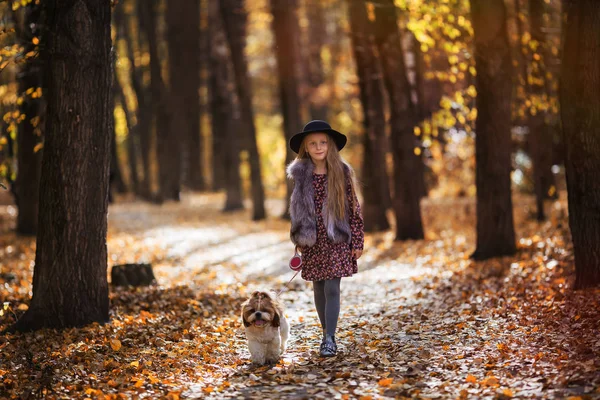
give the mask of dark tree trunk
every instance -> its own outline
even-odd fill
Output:
[[[506,10],[503,0],[471,0],[471,11],[474,30],[475,50],[477,101],[476,138],[477,240],[476,250],[472,256],[475,259],[485,259],[493,257],[514,254],[516,250],[511,193],[511,139],[510,135],[511,121],[511,58],[506,26]]]
[[[115,104],[119,103],[123,109],[127,130],[127,149],[129,172],[130,188],[135,194],[139,193],[139,183],[137,159],[137,151],[138,147],[136,141],[137,137],[132,118],[132,112],[127,104],[123,88],[118,79],[115,68],[115,74],[113,78],[113,87]],[[114,8],[113,19],[116,32],[116,42],[126,37],[125,30],[126,28],[124,16],[123,5],[119,4]],[[130,68],[135,70],[135,65],[131,63]]]
[[[134,53],[134,43],[128,19],[123,18],[121,27],[127,46],[127,55],[131,67],[130,72],[130,76],[132,87],[135,92],[138,106],[136,116],[137,121],[130,134],[130,138],[133,131],[133,138],[139,140],[139,152],[142,162],[142,178],[139,183],[137,194],[148,200],[152,198],[152,177],[150,165],[150,157],[153,152],[151,127],[152,115],[151,105],[149,99],[149,89],[143,85],[143,78],[144,72],[141,66],[136,68]],[[142,37],[141,31],[143,26],[138,26],[139,37]],[[117,5],[117,13],[122,12],[122,6]],[[141,6],[138,2],[138,11],[141,16],[140,10]],[[142,43],[140,39],[139,45],[140,51],[142,47]],[[130,149],[133,143],[129,143]]]
[[[172,105],[173,130],[179,134],[184,145],[186,180],[191,190],[205,190],[206,186],[203,172],[203,164],[200,119],[200,11],[200,0],[170,0],[167,4],[167,13],[169,66],[170,86]]]
[[[30,306],[15,326],[16,330],[26,331],[45,327],[56,328],[85,325],[94,322],[108,321],[107,249],[106,245],[110,148],[110,102],[112,75],[111,63],[110,2],[81,1],[64,3],[54,0],[49,0],[43,3],[46,9],[48,33],[45,49],[45,75],[47,110],[47,118],[40,190],[39,224],[33,280],[33,295]]]
[[[551,130],[546,122],[546,111],[538,110],[529,116],[529,129],[533,170],[533,177],[537,211],[537,220],[542,221],[546,219],[544,211],[544,201],[548,196],[548,188],[552,185],[553,177],[551,170],[552,164],[551,160],[553,139]],[[533,80],[530,86],[530,92],[533,96],[540,97],[546,93],[546,78],[547,64],[546,39],[543,30],[544,0],[529,0],[529,14],[531,30],[531,38],[539,44],[537,54],[541,56],[539,60],[531,59],[531,75]]]
[[[152,102],[152,108],[155,120],[157,157],[158,165],[160,190],[158,196],[159,201],[171,200],[180,201],[181,172],[182,168],[181,153],[181,133],[173,129],[172,111],[173,105],[169,103],[169,93],[162,78],[161,67],[158,50],[158,41],[156,25],[156,0],[142,1],[141,12],[140,16],[143,22],[148,43],[150,56],[150,69],[151,81],[150,86]]]
[[[297,0],[270,0],[273,17],[272,27],[275,39],[275,50],[278,69],[280,101],[283,118],[284,135],[287,145],[292,136],[301,130],[302,121],[301,112],[301,104],[298,85],[299,81],[298,67],[300,63],[299,57],[298,38],[300,31],[297,14]],[[286,180],[287,188],[286,205],[283,217],[289,218],[290,199],[293,188],[293,184],[290,179]],[[285,165],[289,164],[296,156],[286,144],[286,156]]]
[[[369,21],[367,15],[364,1],[348,0],[350,23],[351,27],[353,52],[356,63],[360,92],[360,96],[363,112],[363,124],[365,131],[363,138],[364,153],[363,151],[362,182],[364,186],[362,211],[364,219],[364,227],[366,232],[375,232],[389,229],[389,223],[387,219],[386,212],[391,203],[389,188],[389,180],[386,167],[386,158],[387,140],[385,134],[385,118],[383,85],[374,49]]]
[[[114,186],[116,192],[121,193],[127,192],[127,188],[124,182],[118,156],[118,150],[117,146],[114,114],[114,110],[118,94],[116,86],[118,84],[116,81],[117,79],[116,74],[113,78],[113,87],[111,93],[111,109],[112,111],[110,116],[111,124],[111,143],[110,148],[111,152],[109,180],[109,194]],[[112,57],[116,60],[116,52]],[[113,61],[113,72],[115,69],[115,64]]]
[[[380,51],[385,83],[390,100],[391,120],[391,138],[394,163],[394,196],[393,203],[396,216],[396,240],[423,239],[424,235],[420,207],[421,187],[413,183],[415,174],[422,172],[418,163],[423,163],[415,153],[415,148],[420,145],[414,134],[414,127],[417,121],[417,110],[411,98],[411,90],[407,77],[401,38],[398,30],[396,10],[393,0],[379,0],[375,9],[376,17],[376,36]]]
[[[218,170],[213,175],[220,188],[226,189],[226,201],[223,211],[230,211],[243,209],[243,201],[240,170],[240,137],[236,134],[239,123],[239,111],[233,101],[235,95],[230,89],[233,76],[227,43],[223,30],[222,22],[217,3],[212,1],[209,5],[209,35],[211,39],[209,67],[209,82],[212,140],[217,141],[218,151],[217,157],[220,163],[214,163],[214,168]]]
[[[252,183],[253,220],[261,220],[266,218],[264,203],[265,198],[257,142],[252,103],[251,89],[246,58],[244,52],[246,37],[246,26],[247,14],[242,0],[223,0],[219,2],[222,19],[232,59],[236,85],[236,89],[241,111],[241,128],[240,132],[249,151],[250,172]]]
[[[575,289],[600,285],[600,99],[600,89],[600,3],[593,0],[574,0],[567,3],[566,8],[567,15],[566,32],[562,62],[560,99],[565,148],[565,158],[569,211],[569,222],[574,248],[576,274]]]
[[[16,203],[18,210],[16,232],[22,235],[35,235],[38,227],[38,207],[42,152],[35,150],[36,145],[41,142],[40,128],[39,124],[42,117],[43,99],[39,97],[34,98],[30,91],[42,86],[42,72],[39,58],[30,58],[23,66],[18,76],[19,91],[24,98],[20,108],[21,114],[25,115],[25,119],[19,124],[17,140],[17,178],[15,183]],[[25,17],[23,25],[19,32],[24,54],[34,51],[36,46],[32,42],[33,37],[43,36],[40,31],[41,23],[41,6],[32,4],[25,8]]]
[[[127,144],[128,163],[130,171],[130,185],[133,192],[137,194],[139,191],[138,159],[139,147],[137,141],[137,130],[136,130],[132,120],[132,113],[127,103],[123,89],[116,76],[114,78],[114,83],[117,93],[115,101],[119,101],[124,113],[128,133],[126,146]]]
[[[432,112],[427,106],[426,98],[425,79],[425,68],[422,51],[420,47],[421,45],[414,34],[410,32],[414,58],[415,86],[415,91],[417,95],[417,102],[416,106],[417,120],[419,124],[431,116]],[[418,157],[420,162],[416,164],[417,169],[415,173],[415,182],[418,187],[419,197],[423,198],[428,196],[428,191],[425,179],[425,166],[423,152]]]
[[[327,120],[328,116],[328,107],[329,97],[324,95],[325,76],[324,74],[321,53],[327,37],[326,26],[326,22],[324,16],[324,8],[320,0],[306,0],[306,9],[308,21],[308,41],[307,45],[308,49],[307,54],[308,58],[306,61],[308,68],[308,75],[310,86],[310,110],[311,118],[317,120]]]

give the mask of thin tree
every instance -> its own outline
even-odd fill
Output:
[[[301,102],[299,94],[299,74],[298,67],[300,63],[300,53],[297,39],[298,39],[300,31],[297,14],[297,0],[270,0],[271,10],[273,16],[272,25],[277,63],[277,69],[279,81],[279,95],[281,111],[283,118],[284,135],[287,143],[293,135],[301,129],[302,122],[301,111]],[[290,180],[286,180],[287,186],[287,203],[285,209],[284,217],[289,219],[289,205],[293,184]],[[289,164],[294,158],[294,154],[286,144],[286,156],[285,165]]]
[[[140,188],[138,165],[138,155],[139,151],[137,130],[133,121],[133,112],[130,108],[127,102],[123,87],[118,79],[115,68],[115,74],[113,82],[114,98],[115,104],[120,104],[125,116],[125,120],[127,129],[127,137],[126,142],[128,159],[130,188],[132,192],[138,195]],[[116,42],[125,39],[125,22],[123,4],[118,4],[114,9],[113,16],[113,20],[116,32]],[[129,66],[133,71],[135,67],[133,64]]]
[[[402,39],[398,29],[396,8],[393,0],[380,0],[375,3],[376,27],[376,37],[380,53],[385,85],[389,96],[390,104],[391,143],[394,165],[394,190],[393,205],[396,217],[396,240],[423,239],[424,235],[420,206],[422,187],[413,184],[414,175],[421,171],[420,166],[422,162],[414,150],[420,145],[414,134],[414,127],[418,121],[417,109],[411,98],[411,88],[408,81],[402,45]]]
[[[19,123],[17,139],[17,176],[14,189],[18,211],[16,231],[22,235],[35,235],[38,227],[38,205],[42,152],[38,146],[41,142],[41,120],[43,116],[44,100],[39,94],[39,90],[42,86],[42,66],[38,56],[32,56],[23,64],[17,78],[22,100],[20,107],[20,112],[25,118]],[[36,52],[36,46],[35,41],[42,39],[42,5],[32,3],[25,7],[22,23],[15,22],[20,43],[23,48],[23,53],[28,54]]]
[[[17,330],[26,331],[45,327],[60,328],[107,321],[109,305],[107,277],[107,244],[108,179],[110,152],[110,102],[112,75],[111,60],[111,16],[110,3],[93,1],[66,2],[47,0],[44,4],[47,20],[47,38],[44,49],[47,114],[40,191],[40,208],[33,283],[33,295],[29,308],[14,326]]]
[[[219,2],[220,10],[233,64],[237,96],[240,104],[241,116],[241,132],[245,145],[249,152],[250,173],[252,182],[253,220],[260,220],[266,217],[264,205],[265,197],[260,164],[260,156],[258,150],[252,103],[251,88],[247,63],[244,53],[246,38],[247,13],[245,9],[243,0],[223,0]]]
[[[529,85],[530,93],[534,99],[530,114],[528,121],[530,140],[530,149],[532,157],[534,189],[536,200],[537,220],[542,221],[546,219],[544,208],[544,201],[548,197],[548,189],[553,183],[553,176],[551,171],[552,163],[552,134],[546,120],[547,112],[537,105],[542,104],[544,95],[549,96],[546,90],[547,54],[546,36],[543,31],[543,17],[545,9],[544,0],[529,0],[529,12],[531,39],[539,46],[532,53],[530,64],[530,72],[526,79],[532,81]]]
[[[307,57],[306,62],[308,70],[308,80],[310,87],[310,114],[312,119],[321,120],[327,120],[329,107],[328,100],[324,89],[326,85],[325,76],[321,54],[327,40],[326,19],[325,21],[324,6],[320,0],[305,0],[305,5],[308,22],[307,36],[308,40],[307,47]]]
[[[387,230],[390,226],[385,212],[391,203],[389,189],[388,176],[385,162],[387,145],[383,84],[375,52],[371,30],[364,1],[348,0],[348,6],[353,52],[355,60],[360,91],[360,96],[363,113],[363,125],[364,129],[363,142],[364,149],[363,156],[362,177],[364,202],[362,206],[366,232],[373,232]]]
[[[476,213],[477,217],[476,228],[477,239],[476,250],[471,256],[475,259],[485,259],[498,256],[514,254],[516,250],[511,193],[511,139],[510,135],[511,121],[511,81],[512,75],[511,58],[506,25],[506,8],[503,0],[471,0],[471,12],[474,31],[477,99],[476,138],[475,142],[476,158]]]
[[[116,76],[116,72],[113,77],[113,82],[111,94],[111,108],[113,111],[111,114],[111,142],[110,147],[111,153],[109,175],[109,202],[113,202],[112,193],[112,188],[118,193],[127,193],[127,187],[125,183],[118,155],[118,150],[116,132],[116,128],[114,112],[119,94],[117,77]],[[112,70],[116,71],[116,61],[117,57],[116,53],[113,53],[113,63]]]
[[[240,120],[239,104],[235,103],[236,95],[232,90],[233,74],[227,42],[223,30],[222,22],[217,2],[210,2],[208,11],[210,16],[208,34],[210,38],[209,79],[210,108],[211,116],[211,126],[213,141],[218,141],[217,156],[221,162],[213,166],[220,171],[212,175],[223,181],[218,182],[220,187],[224,188],[226,192],[226,200],[223,210],[225,212],[243,209],[243,201],[240,170],[240,161],[241,139],[237,133]]]
[[[149,87],[144,84],[145,67],[135,64],[135,54],[136,50],[142,52],[144,48],[142,18],[137,25],[138,38],[137,43],[134,39],[132,28],[137,19],[132,15],[126,15],[122,20],[122,32],[126,42],[127,56],[130,66],[130,81],[136,97],[137,103],[137,108],[135,113],[136,123],[130,133],[130,140],[132,133],[134,139],[139,139],[139,153],[142,163],[140,172],[142,173],[139,183],[139,189],[136,193],[146,200],[150,200],[152,196],[152,177],[150,161],[154,151],[151,128],[152,116],[152,105],[150,101],[150,94]],[[123,8],[117,5],[117,13]],[[140,3],[138,1],[137,8],[139,14]]]
[[[169,59],[169,70],[170,90],[172,105],[173,130],[179,134],[183,145],[184,169],[187,185],[194,190],[206,190],[203,169],[203,156],[201,139],[200,110],[200,0],[170,0],[167,4],[166,18],[167,22],[167,36]]]
[[[600,16],[600,3],[594,0],[573,0],[566,3],[567,20],[561,72],[560,99],[565,148],[565,163],[568,195],[569,223],[574,247],[576,275],[575,288],[582,288],[600,285],[600,187],[600,95]]]
[[[157,20],[157,0],[141,0],[140,5],[140,15],[148,43],[150,58],[150,84],[152,108],[155,120],[157,160],[160,190],[158,196],[157,201],[171,200],[180,201],[180,193],[182,164],[181,157],[181,134],[172,127],[172,111],[173,106],[169,101],[170,96],[162,76],[158,47]]]

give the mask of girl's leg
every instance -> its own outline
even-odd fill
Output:
[[[341,278],[336,278],[334,279],[324,281],[324,295],[326,300],[325,307],[325,332],[327,336],[335,336],[340,309],[340,286]]]
[[[313,281],[314,302],[323,331],[323,335],[325,335],[326,323],[325,314],[326,316],[326,308],[325,285],[325,281]]]

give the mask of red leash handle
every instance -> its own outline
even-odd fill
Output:
[[[293,271],[297,271],[301,270],[302,266],[302,258],[300,254],[298,252],[298,246],[295,247],[295,252],[294,256],[290,259],[289,266]]]

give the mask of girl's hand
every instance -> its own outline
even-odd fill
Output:
[[[359,249],[353,249],[352,251],[352,255],[354,259],[358,260],[361,256],[363,252],[363,250]]]

